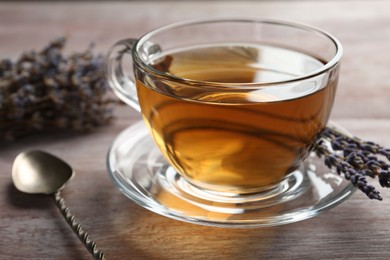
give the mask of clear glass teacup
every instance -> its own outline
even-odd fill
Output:
[[[125,39],[114,45],[108,56],[108,76],[110,85],[118,97],[135,109],[140,112],[154,141],[169,164],[188,185],[205,196],[240,199],[244,203],[247,199],[271,197],[283,192],[281,185],[298,171],[304,161],[315,146],[328,122],[336,92],[342,48],[338,40],[328,33],[313,27],[297,23],[265,19],[210,19],[177,23],[160,28],[146,34],[139,39]],[[130,54],[133,60],[134,79],[126,75],[130,73],[121,65],[124,54]],[[284,200],[282,195],[278,200]]]

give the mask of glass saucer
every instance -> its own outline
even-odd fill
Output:
[[[114,183],[126,196],[141,206],[164,216],[183,221],[199,224],[224,227],[259,227],[274,226],[296,222],[313,217],[326,210],[335,207],[353,194],[356,189],[351,183],[333,171],[329,170],[320,159],[313,154],[305,161],[300,169],[294,172],[272,191],[262,192],[260,197],[256,194],[238,195],[221,194],[206,192],[189,183],[184,179],[167,163],[149,135],[148,131],[142,120],[118,134],[107,155],[107,164],[108,172]]]

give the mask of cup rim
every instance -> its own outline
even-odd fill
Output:
[[[343,48],[341,42],[336,37],[324,30],[314,26],[299,22],[288,20],[265,18],[202,18],[200,19],[193,19],[169,24],[150,31],[139,38],[136,42],[132,51],[133,60],[140,68],[161,78],[180,83],[190,84],[193,86],[206,86],[213,87],[230,88],[238,86],[241,88],[256,88],[266,87],[285,84],[289,84],[306,80],[320,75],[328,71],[337,66],[343,55]],[[178,77],[177,76],[160,71],[145,63],[140,57],[138,53],[138,48],[150,38],[156,34],[176,28],[183,27],[189,25],[212,23],[223,23],[225,22],[258,23],[288,26],[305,30],[321,35],[333,42],[337,52],[333,56],[333,58],[318,69],[306,74],[286,80],[267,82],[260,82],[240,83],[204,81]]]

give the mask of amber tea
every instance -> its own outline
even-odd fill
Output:
[[[297,169],[302,161],[308,154],[324,128],[332,106],[336,88],[336,82],[331,82],[324,86],[319,82],[305,82],[281,84],[276,87],[270,86],[254,90],[250,83],[263,83],[287,81],[315,71],[325,64],[320,60],[304,53],[275,46],[257,45],[222,44],[218,45],[198,46],[161,54],[152,61],[150,65],[157,70],[188,81],[152,81],[146,77],[137,79],[137,91],[142,113],[155,141],[168,161],[193,184],[214,190],[244,193],[254,192],[277,184],[287,175]],[[191,84],[191,80],[196,80],[196,86]],[[236,91],[228,91],[233,85]]]

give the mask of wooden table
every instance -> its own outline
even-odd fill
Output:
[[[347,259],[388,259],[390,239],[390,191],[382,190],[384,202],[370,201],[359,191],[341,205],[312,219],[280,227],[255,229],[224,229],[195,225],[172,220],[147,211],[126,198],[112,183],[105,169],[105,158],[109,145],[121,131],[134,122],[140,120],[140,116],[130,108],[118,106],[115,110],[116,120],[109,126],[103,127],[88,135],[72,135],[60,133],[52,135],[35,135],[12,142],[0,142],[0,259],[89,259],[89,255],[80,242],[67,225],[49,197],[24,195],[16,191],[11,182],[11,168],[13,160],[18,153],[30,149],[43,149],[64,158],[76,169],[77,175],[63,192],[67,204],[109,259]],[[164,24],[189,18],[212,16],[261,16],[296,20],[317,26],[331,32],[341,40],[345,49],[340,82],[332,119],[346,127],[354,134],[380,143],[390,148],[390,53],[390,1],[325,1],[232,1],[116,2],[80,3],[72,2],[50,3],[0,3],[0,57],[16,58],[22,50],[38,49],[56,36],[67,34],[69,41],[69,50],[82,50],[93,40],[97,45],[96,52],[104,52],[116,41],[125,37],[137,37],[151,29]]]

